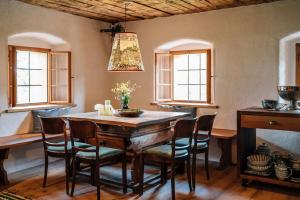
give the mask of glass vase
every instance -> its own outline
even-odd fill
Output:
[[[130,109],[129,108],[128,106],[130,97],[128,96],[122,96],[121,99],[121,108],[122,110],[126,109]]]

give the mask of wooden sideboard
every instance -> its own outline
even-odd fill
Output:
[[[300,110],[296,111],[273,111],[260,108],[250,108],[237,111],[237,129],[238,167],[238,171],[239,175],[242,179],[242,184],[247,185],[249,181],[257,181],[271,184],[275,184],[290,187],[300,188],[300,183],[296,183],[288,180],[284,181],[279,180],[273,175],[269,177],[265,177],[256,175],[251,175],[244,172],[247,167],[247,156],[255,153],[256,147],[256,129],[267,129],[280,130],[293,131],[300,132]]]

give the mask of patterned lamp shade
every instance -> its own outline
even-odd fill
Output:
[[[112,47],[112,50],[110,58],[108,67],[108,71],[140,71],[144,71],[144,68],[140,51],[138,42],[137,35],[136,33],[126,32],[121,32],[123,33],[118,33],[115,35]]]

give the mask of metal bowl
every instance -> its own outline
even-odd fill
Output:
[[[297,108],[297,102],[300,98],[300,87],[296,86],[278,86],[277,88],[279,96],[283,99],[287,101],[290,101],[291,103],[289,110],[296,110]]]
[[[278,86],[277,88],[279,96],[283,99],[288,101],[299,100],[300,98],[300,87],[296,86]]]
[[[278,101],[274,100],[273,100],[266,99],[262,100],[262,105],[264,109],[275,109],[277,107]]]

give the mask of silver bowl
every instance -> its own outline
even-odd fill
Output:
[[[290,101],[290,105],[288,109],[290,110],[294,110],[298,109],[297,106],[297,102],[300,98],[300,87],[296,86],[278,86],[277,88],[279,96],[283,99],[287,101]]]

